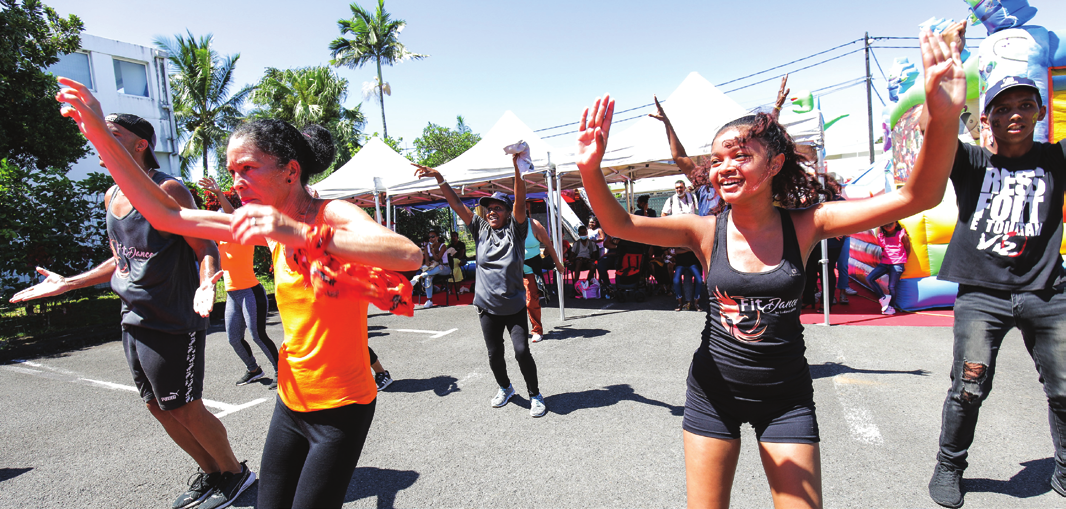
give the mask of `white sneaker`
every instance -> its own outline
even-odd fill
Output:
[[[530,399],[530,415],[533,417],[541,417],[545,415],[547,411],[547,408],[544,402],[543,395],[539,394]]]
[[[513,385],[506,388],[499,388],[498,391],[491,401],[491,406],[495,408],[499,408],[507,404],[509,400],[515,393]]]
[[[429,309],[433,307],[434,307],[433,301],[432,300],[428,300],[422,305],[422,309]]]
[[[896,311],[893,307],[886,307],[882,312],[883,315],[893,315],[897,312]]]
[[[886,295],[880,298],[879,299],[879,304],[880,302],[882,312],[884,313],[887,308],[888,310],[889,304],[890,300],[891,302],[891,297],[890,295]]]
[[[858,291],[853,289],[849,288],[844,289],[845,294],[849,295],[850,296],[857,295]]]
[[[533,334],[530,342],[537,343],[543,340],[543,336],[540,334]]]

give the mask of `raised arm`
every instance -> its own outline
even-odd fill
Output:
[[[771,115],[775,121],[778,120],[784,104],[786,101],[790,90],[787,86],[788,74],[786,73],[782,78],[778,94]]]
[[[692,246],[696,244],[694,233],[698,227],[699,216],[687,214],[658,218],[648,218],[629,214],[618,202],[609,189],[600,166],[605,152],[614,110],[614,103],[608,95],[595,101],[590,119],[588,108],[584,112],[580,121],[576,164],[579,169],[584,187],[596,216],[606,233],[624,239],[640,243],[662,246]]]
[[[929,120],[923,143],[908,181],[899,192],[888,193],[865,199],[827,202],[807,210],[813,215],[816,239],[850,234],[901,219],[936,206],[943,198],[959,142],[957,138],[959,116],[965,103],[966,93],[966,76],[962,65],[958,41],[948,44],[940,35],[925,30],[921,35],[922,56],[925,71],[926,108],[929,112]]]
[[[664,110],[661,106],[655,95],[653,95],[653,99],[658,112],[648,115],[651,117],[661,121],[665,127],[668,140],[671,150],[672,158],[680,171],[692,182],[693,178],[691,174],[695,169],[695,163],[688,157],[684,148],[679,140],[673,127]]]
[[[93,109],[92,104],[98,104],[88,89],[78,82],[65,78],[59,78],[59,82],[65,86],[56,96],[57,101],[68,103],[70,107],[63,110],[62,114],[74,120],[81,131],[93,145],[117,184],[136,209],[158,230],[185,236],[231,241],[232,237],[229,230],[229,215],[193,209],[185,209],[153,181],[136,163],[128,152],[112,135],[99,111]]]
[[[518,164],[518,160],[519,154],[514,154],[512,158],[515,171],[515,198],[512,207],[512,216],[516,224],[523,224],[526,220],[525,210],[526,204],[526,185],[521,174]]]
[[[529,220],[532,221],[532,231],[536,239],[546,246],[552,260],[556,269],[560,274],[564,273],[563,263],[559,259],[551,239],[546,230],[541,223],[535,219],[530,218]]]
[[[436,169],[421,165],[415,164],[411,164],[416,167],[415,176],[419,178],[431,177],[435,178],[443,194],[450,206],[464,223],[468,225],[472,222],[473,212],[465,205],[443,177]]]
[[[219,201],[221,210],[227,214],[232,214],[235,210],[229,200],[221,190],[220,186],[217,183],[212,177],[204,177],[203,179],[199,180],[198,185],[202,188],[214,194],[217,200]]]

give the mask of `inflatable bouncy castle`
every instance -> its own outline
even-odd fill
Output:
[[[1024,76],[1036,82],[1048,111],[1044,121],[1036,126],[1035,141],[1056,142],[1066,137],[1066,31],[1058,32],[1027,24],[1036,15],[1036,8],[1030,6],[1027,0],[963,0],[969,5],[972,24],[983,24],[989,34],[976,54],[963,55],[968,85],[967,106],[960,120],[959,138],[968,143],[980,143],[979,120],[986,86],[1008,76]],[[910,236],[912,249],[898,288],[895,302],[903,309],[910,311],[953,305],[957,291],[957,284],[936,279],[957,220],[958,213],[953,188],[949,185],[943,202],[937,207],[900,221]],[[894,64],[889,83],[889,96],[895,100],[884,109],[885,151],[892,149],[891,172],[896,186],[907,180],[922,142],[918,121],[925,98],[923,80],[914,65],[901,58]],[[866,276],[878,263],[881,251],[871,231],[852,236],[849,275],[869,288]],[[931,19],[921,26],[935,31],[958,29],[950,21]],[[1066,254],[1066,241],[1059,252]]]

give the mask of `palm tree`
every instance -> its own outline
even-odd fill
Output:
[[[187,38],[177,34],[173,40],[160,37],[155,40],[156,46],[169,53],[173,102],[172,106],[182,145],[180,153],[182,176],[187,179],[194,160],[202,159],[204,175],[208,175],[208,153],[215,152],[216,162],[224,163],[224,153],[219,151],[231,131],[237,127],[244,117],[240,107],[254,88],[246,86],[231,96],[230,90],[233,86],[233,73],[240,54],[222,57],[212,49],[212,34],[197,39],[189,32]]]
[[[397,39],[406,24],[405,20],[394,20],[384,9],[384,0],[379,0],[376,12],[372,13],[353,2],[350,6],[353,15],[351,19],[337,20],[341,36],[330,43],[330,50],[333,56],[332,65],[359,68],[370,62],[375,62],[377,70],[377,81],[373,86],[377,91],[376,95],[381,105],[384,136],[388,138],[384,107],[384,96],[389,90],[388,84],[382,80],[381,64],[392,65],[411,59],[419,60],[428,56],[410,52]],[[352,35],[350,39],[345,35]]]
[[[283,70],[268,68],[250,96],[250,101],[257,107],[249,115],[253,117],[266,117],[282,119],[298,127],[310,124],[322,125],[330,131],[338,148],[336,163],[340,166],[349,159],[353,150],[358,150],[365,119],[359,105],[349,110],[342,105],[347,96],[348,81],[326,66],[317,66]]]

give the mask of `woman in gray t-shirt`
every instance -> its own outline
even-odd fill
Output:
[[[504,331],[508,332],[530,397],[530,412],[533,417],[543,416],[547,410],[539,390],[536,365],[529,349],[525,296],[523,281],[524,243],[528,231],[525,210],[525,184],[515,162],[515,202],[503,193],[481,198],[479,203],[487,212],[484,218],[475,214],[465,205],[439,172],[433,168],[417,165],[416,177],[434,177],[450,206],[464,222],[474,237],[476,249],[476,273],[473,302],[478,314],[489,355],[490,366],[500,388],[490,403],[496,408],[504,406],[514,394],[507,372],[504,356]]]

